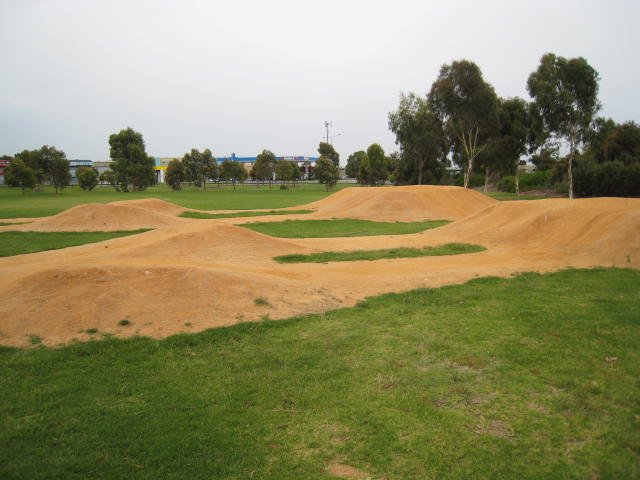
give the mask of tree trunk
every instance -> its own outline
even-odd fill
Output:
[[[469,188],[470,178],[473,168],[474,159],[479,155],[484,148],[484,146],[478,148],[479,127],[474,127],[469,129],[468,135],[465,136],[465,132],[462,132],[458,137],[462,144],[468,161],[467,164],[467,169],[464,175],[464,188]]]
[[[519,178],[519,161],[516,161],[516,165],[515,182],[516,200],[520,200]]]
[[[468,162],[467,169],[464,175],[464,188],[469,188],[470,178],[473,166],[473,157],[469,157],[471,158],[468,158]]]
[[[487,193],[488,186],[490,174],[490,170],[489,166],[486,166],[485,169],[485,181],[483,189],[483,193]]]
[[[420,162],[419,168],[419,172],[418,185],[422,185],[422,174],[423,170],[424,162]]]
[[[575,148],[576,139],[576,135],[573,129],[570,138],[570,151],[568,163],[569,188],[569,198],[573,200],[573,186],[572,165]]]

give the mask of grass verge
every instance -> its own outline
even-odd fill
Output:
[[[451,243],[435,247],[412,248],[408,247],[402,248],[371,250],[361,250],[346,252],[323,252],[311,254],[293,254],[274,257],[274,260],[280,263],[319,263],[349,261],[372,261],[382,259],[407,258],[417,257],[434,256],[454,255],[479,252],[487,249],[478,245]]]
[[[149,188],[140,192],[118,192],[110,187],[99,187],[90,192],[85,191],[76,186],[65,188],[60,194],[55,194],[52,187],[42,187],[35,191],[29,191],[23,195],[21,189],[0,186],[0,218],[25,218],[50,216],[77,205],[87,203],[109,203],[107,202],[149,198],[158,198],[188,208],[203,210],[240,210],[273,209],[301,205],[319,200],[341,189],[352,185],[340,184],[327,193],[324,186],[317,183],[308,183],[284,190],[247,184],[242,186],[237,186],[235,191],[229,184],[219,188],[212,186],[205,191],[200,188],[184,186],[182,190],[175,191],[164,185]]]
[[[336,219],[332,220],[287,220],[280,222],[256,222],[238,225],[271,236],[289,238],[321,238],[359,236],[394,235],[417,233],[425,230],[442,226],[451,222],[447,220],[433,220],[418,222],[378,222],[366,220],[348,219]]]
[[[511,279],[483,278],[456,286],[385,295],[362,302],[359,307],[280,321],[248,323],[160,340],[136,337],[125,340],[111,338],[57,348],[0,349],[0,478],[106,478],[275,479],[294,478],[335,479],[329,472],[336,464],[373,478],[422,479],[426,478],[479,479],[636,478],[640,470],[640,334],[640,271],[627,269],[566,270],[552,274],[523,274]]]
[[[148,231],[150,229],[142,229],[133,231],[91,232],[60,232],[8,231],[0,232],[0,257],[4,257],[37,252],[48,250],[60,249],[89,243],[93,243],[115,238],[138,234]]]
[[[187,211],[184,212],[179,215],[180,217],[200,219],[214,219],[225,218],[248,217],[260,216],[281,215],[306,214],[313,213],[313,210],[295,210],[287,211],[273,210],[271,211],[241,211],[230,213],[221,213],[213,214],[205,212]]]

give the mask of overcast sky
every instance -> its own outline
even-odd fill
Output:
[[[317,145],[325,136],[324,120],[333,121],[330,134],[344,164],[348,155],[377,141],[388,153],[396,149],[395,137],[388,129],[388,113],[397,108],[400,92],[427,93],[442,64],[465,58],[474,61],[501,97],[520,96],[527,99],[526,80],[545,52],[567,57],[583,56],[600,74],[601,114],[620,122],[640,119],[640,65],[637,52],[640,41],[640,4],[637,0],[435,1],[348,1],[242,1],[182,1],[0,0],[0,154],[11,154],[49,144],[65,151],[68,158],[108,160],[108,135],[130,126],[143,134],[149,155],[175,158],[194,148],[211,148],[215,156],[254,156],[265,148],[279,155],[317,155]]]

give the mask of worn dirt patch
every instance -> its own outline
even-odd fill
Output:
[[[366,479],[370,479],[373,477],[368,473],[345,463],[340,463],[340,460],[336,459],[329,464],[326,469],[328,473],[334,476],[341,478]]]

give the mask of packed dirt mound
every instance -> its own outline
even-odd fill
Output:
[[[640,200],[620,198],[595,198],[591,199],[553,199],[530,201],[498,203],[444,228],[433,234],[456,238],[463,238],[485,244],[518,247],[534,250],[541,250],[559,249],[574,253],[588,253],[600,256],[623,255],[640,256]]]
[[[246,262],[253,257],[269,257],[288,253],[294,250],[302,250],[291,241],[262,234],[242,227],[215,221],[200,222],[196,221],[192,224],[149,233],[142,237],[135,238],[131,237],[130,248],[119,248],[116,255],[134,257],[187,258],[198,258],[218,262],[227,262],[231,261]]]
[[[133,206],[158,213],[162,213],[167,215],[176,216],[188,209],[166,201],[154,198],[147,199],[141,199],[110,202],[109,205]]]
[[[185,219],[152,211],[148,209],[128,205],[106,204],[83,204],[71,208],[53,216],[37,220],[30,224],[22,226],[22,230],[43,231],[105,231],[132,230],[144,228],[154,228],[176,224]]]
[[[379,187],[361,187],[344,189],[326,198],[305,206],[317,208],[318,212],[324,216],[339,218],[353,218],[386,221],[415,221],[443,219],[455,220],[464,217],[493,204],[497,201],[481,193],[460,187],[423,185],[425,186]]]
[[[76,338],[86,340],[90,336],[85,330],[97,329],[97,339],[104,334],[127,336],[137,334],[160,337],[178,332],[199,331],[213,326],[229,325],[244,320],[253,320],[276,310],[281,314],[292,315],[301,311],[309,312],[336,308],[341,305],[336,299],[310,285],[301,285],[297,282],[283,278],[278,280],[278,296],[273,295],[274,282],[270,276],[257,273],[211,270],[191,267],[125,266],[90,266],[80,265],[45,269],[32,274],[14,284],[4,295],[0,307],[3,332],[21,331],[44,338],[47,344],[54,345]],[[258,297],[269,298],[269,305],[264,305],[253,301]],[[15,339],[3,338],[5,344],[20,344]],[[119,326],[120,320],[129,320],[130,326]]]

